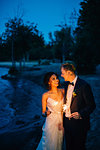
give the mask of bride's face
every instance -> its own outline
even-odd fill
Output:
[[[59,80],[55,74],[54,74],[50,77],[49,81],[50,87],[55,87],[59,86]]]

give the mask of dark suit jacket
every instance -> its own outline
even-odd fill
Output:
[[[78,77],[74,88],[74,92],[72,98],[70,109],[71,109],[71,113],[75,112],[79,112],[82,118],[85,122],[87,127],[89,128],[90,124],[90,114],[92,113],[96,106],[95,103],[94,98],[90,85],[86,82]],[[65,91],[65,96],[66,96],[68,84],[66,82]]]

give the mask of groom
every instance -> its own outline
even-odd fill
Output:
[[[63,121],[65,134],[66,146],[66,150],[85,150],[85,145],[88,129],[89,131],[90,125],[90,114],[92,113],[96,106],[94,100],[93,94],[89,84],[83,80],[78,77],[75,72],[76,70],[75,66],[74,65],[70,63],[65,63],[67,64],[62,64],[61,69],[61,75],[64,79],[66,81],[65,84],[65,103],[66,109],[64,115],[64,123]]]

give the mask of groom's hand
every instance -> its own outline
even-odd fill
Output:
[[[72,113],[70,118],[78,119],[82,119],[82,118],[78,112],[73,112],[75,113]]]

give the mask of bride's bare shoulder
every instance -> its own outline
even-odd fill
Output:
[[[44,98],[48,98],[49,92],[48,91],[44,93],[43,93],[42,97]]]

